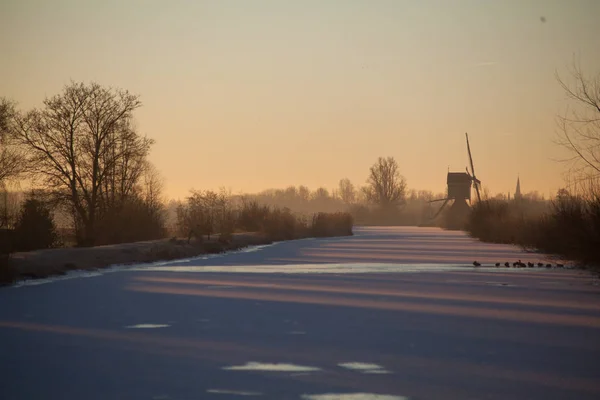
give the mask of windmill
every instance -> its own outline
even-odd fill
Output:
[[[480,190],[481,181],[480,180],[476,178],[474,169],[473,160],[470,148],[468,133],[465,133],[466,139],[467,147],[469,158],[471,169],[471,173],[470,177],[472,178],[473,185],[475,188],[477,195],[477,199],[479,203],[481,201]],[[467,175],[469,172],[467,167],[467,169]]]
[[[451,222],[450,225],[457,225],[466,218],[470,208],[472,187],[475,187],[478,201],[481,201],[480,189],[481,181],[475,176],[474,166],[469,141],[468,134],[465,133],[471,171],[467,167],[465,172],[447,172],[447,198],[433,200],[428,203],[431,203],[443,201],[444,202],[438,211],[432,218],[432,220],[438,217],[451,200],[453,202],[449,209],[448,217]]]

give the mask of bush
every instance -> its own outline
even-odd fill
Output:
[[[518,202],[496,201],[498,200],[485,201],[475,205],[468,221],[467,230],[471,236],[487,242],[513,244],[590,265],[600,265],[600,199],[599,195],[586,198],[568,195],[561,195],[553,202],[548,210],[541,214],[534,214],[524,211],[522,206]]]
[[[40,201],[35,199],[27,199],[23,205],[14,230],[14,242],[16,251],[29,251],[39,249],[44,249],[53,247],[57,241],[57,237],[56,228],[50,210],[47,205]]]
[[[262,205],[257,201],[248,201],[243,198],[238,208],[232,207],[232,202],[223,194],[218,195],[211,192],[201,192],[195,191],[187,200],[186,204],[180,205],[177,209],[177,224],[180,235],[187,237],[188,241],[193,237],[200,238],[208,233],[205,227],[208,223],[211,227],[210,233],[218,234],[217,242],[225,247],[232,243],[234,231],[251,232],[260,232],[267,241],[279,241],[296,239],[311,236],[327,236],[352,234],[353,219],[350,213],[318,213],[312,222],[308,221],[300,215],[294,214],[287,208],[272,208],[266,205]]]
[[[169,242],[169,244],[162,243],[158,243],[154,245],[144,252],[141,257],[140,261],[145,262],[152,262],[160,260],[164,261],[169,260],[180,258],[184,256],[181,250],[178,246],[173,244]]]
[[[162,210],[158,210],[154,209],[138,198],[132,197],[121,204],[106,211],[101,215],[97,223],[96,245],[101,245],[127,243],[149,240],[160,239],[166,236],[166,230]]]
[[[0,255],[8,255],[14,251],[14,230],[10,229],[0,228]]]
[[[10,263],[10,254],[13,250],[14,231],[9,229],[0,229],[0,285],[9,284],[13,282],[16,278],[16,272],[13,268]]]
[[[0,253],[0,286],[2,285],[9,284],[13,283],[16,279],[18,274],[16,270],[12,266],[10,262],[10,255],[7,253]]]
[[[220,233],[218,238],[218,242],[222,244],[231,244],[233,240],[233,234],[230,232],[222,232],[224,233]]]
[[[248,202],[244,201],[238,213],[237,225],[240,230],[247,232],[257,232],[263,230],[268,217],[272,210],[266,205],[261,205],[256,201],[252,201]]]
[[[204,251],[208,254],[212,254],[221,253],[225,251],[225,247],[222,243],[216,242],[206,242],[203,246]]]
[[[600,197],[596,196],[586,199],[575,196],[565,196],[557,199],[553,204],[552,212],[540,220],[538,230],[534,243],[535,247],[542,251],[560,255],[566,258],[579,261],[584,264],[600,265],[600,208]]]
[[[504,243],[516,243],[515,236],[515,232],[520,228],[517,224],[515,220],[509,217],[509,207],[508,202],[493,200],[478,202],[473,208],[469,216],[466,226],[466,230],[473,236],[485,242]]]
[[[280,209],[276,208],[268,214],[265,220],[263,230],[269,240],[277,241],[290,240],[307,236],[308,229],[305,223],[293,215],[288,208]]]
[[[181,204],[177,209],[177,228],[180,235],[187,237],[188,241],[193,237],[199,238],[206,235],[208,240],[214,233],[233,232],[236,225],[236,216],[231,204],[230,198],[223,192],[218,193],[210,191],[192,191],[192,195],[188,197],[185,204]]]
[[[352,235],[353,219],[351,213],[341,212],[335,213],[319,213],[313,216],[311,227],[311,234],[315,237],[346,236]]]

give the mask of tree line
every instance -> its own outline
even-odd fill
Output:
[[[59,94],[45,99],[41,107],[22,111],[9,99],[0,97],[0,235],[5,235],[8,229],[47,225],[57,218],[67,222],[76,245],[86,246],[154,239],[176,234],[190,238],[240,230],[260,229],[280,232],[298,230],[306,233],[319,224],[310,219],[318,212],[347,212],[354,223],[364,225],[417,225],[426,221],[436,211],[430,201],[445,195],[409,189],[394,157],[379,157],[367,172],[364,185],[356,185],[347,178],[341,179],[335,189],[318,188],[312,191],[303,185],[243,195],[206,191],[192,191],[184,201],[164,203],[162,178],[147,158],[155,141],[137,132],[133,115],[142,105],[139,97],[124,90],[100,85],[71,82]],[[600,164],[600,78],[587,79],[578,67],[573,70],[574,85],[558,81],[574,105],[567,114],[559,117],[558,143],[568,149],[572,156],[566,160],[570,168],[573,185],[548,202],[533,192],[519,202],[510,202],[498,195],[493,198],[485,194],[483,203],[477,204],[466,229],[474,236],[485,240],[527,244],[536,243],[536,248],[559,248],[545,245],[526,228],[536,221],[555,221],[546,225],[569,231],[568,222],[578,221],[576,232],[586,232],[579,242],[592,238],[588,248],[595,249],[597,244]],[[18,194],[18,181],[29,181],[32,189],[23,203]],[[60,245],[60,235],[48,234],[42,246]],[[20,212],[11,214],[8,210],[21,203]]]
[[[133,121],[134,111],[142,105],[139,97],[124,90],[105,87],[95,83],[88,84],[72,82],[59,94],[44,100],[42,107],[24,111],[18,110],[14,103],[4,98],[0,100],[0,188],[5,190],[10,183],[20,179],[28,179],[34,189],[35,200],[68,215],[75,233],[77,244],[85,246],[122,241],[129,237],[140,240],[163,236],[161,181],[155,169],[147,159],[154,141],[138,133]]]
[[[600,253],[598,249],[600,245],[600,74],[587,78],[577,63],[573,63],[570,82],[565,81],[557,75],[557,79],[569,102],[568,110],[558,117],[556,142],[567,150],[569,156],[563,160],[568,168],[567,187],[559,190],[554,198],[541,204],[526,198],[515,202],[500,198],[492,199],[476,204],[467,224],[466,229],[472,236],[490,242],[518,244],[527,249],[538,251],[575,261],[587,266],[598,268],[600,264]]]
[[[166,236],[166,218],[161,179],[156,169],[147,158],[155,141],[139,133],[135,127],[134,112],[142,106],[139,96],[122,89],[102,86],[96,83],[71,82],[58,94],[45,99],[41,107],[21,111],[15,103],[5,98],[0,98],[0,188],[4,197],[1,224],[5,229],[15,227],[25,220],[31,221],[31,215],[18,215],[15,222],[8,217],[9,203],[14,200],[8,190],[10,185],[26,179],[33,187],[21,211],[36,214],[42,220],[53,216],[42,209],[52,209],[53,215],[67,221],[74,234],[74,243],[80,246],[88,246],[158,238]],[[306,187],[288,188],[281,197],[279,192],[246,195],[242,200],[209,191],[193,191],[187,199],[176,207],[175,216],[180,233],[185,220],[203,219],[202,231],[209,235],[217,231],[232,230],[225,224],[231,223],[232,204],[247,204],[252,199],[262,205],[291,210],[296,213],[327,211],[333,212],[354,210],[359,218],[364,214],[367,206],[393,218],[406,202],[406,182],[395,159],[380,157],[370,169],[366,185],[358,189],[347,179],[341,180],[337,191],[333,193],[322,187],[311,193]],[[291,204],[285,204],[282,198],[287,198]],[[200,216],[201,210],[212,210]]]
[[[120,243],[161,238],[167,235],[196,236],[201,232],[208,237],[212,234],[247,229],[258,229],[258,225],[265,225],[258,213],[262,206],[281,211],[278,215],[285,221],[289,213],[300,222],[320,212],[348,212],[356,225],[419,225],[432,215],[435,207],[428,201],[445,196],[428,191],[409,189],[394,157],[379,157],[369,169],[363,185],[356,185],[347,178],[341,179],[334,191],[321,187],[313,191],[303,185],[243,195],[209,191],[192,191],[184,201],[165,203],[162,178],[147,158],[155,141],[139,133],[135,127],[134,114],[142,105],[140,97],[125,90],[100,85],[70,82],[60,94],[44,99],[42,107],[20,111],[15,103],[0,97],[0,204],[0,228],[18,228],[31,225],[37,217],[42,225],[48,225],[48,219],[58,220],[62,232],[45,235],[42,243],[24,244],[19,248],[48,247],[73,243],[80,246]],[[10,187],[21,180],[28,180],[33,188],[27,199],[21,199]],[[251,213],[260,221],[248,222]]]

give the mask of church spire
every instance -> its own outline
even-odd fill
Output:
[[[516,201],[517,200],[521,198],[521,191],[520,182],[520,178],[519,175],[517,180],[515,193],[514,197]]]

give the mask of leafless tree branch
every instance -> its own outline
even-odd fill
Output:
[[[556,79],[566,95],[572,102],[563,115],[557,117],[558,132],[556,142],[571,153],[573,157],[563,160],[571,165],[570,173],[588,177],[600,176],[600,74],[593,78],[586,78],[578,62],[574,61],[570,72],[571,84],[567,83],[556,73]]]
[[[134,191],[147,165],[146,158],[153,141],[137,134],[132,127],[133,112],[142,105],[137,96],[122,90],[103,87],[96,83],[87,84],[71,82],[60,94],[46,99],[42,110],[33,110],[15,118],[15,136],[20,146],[27,150],[27,159],[32,167],[30,173],[42,181],[44,187],[54,193],[56,199],[66,200],[66,205],[75,211],[74,219],[81,225],[83,232],[80,241],[85,244],[93,244],[97,219],[107,210],[116,206]]]

